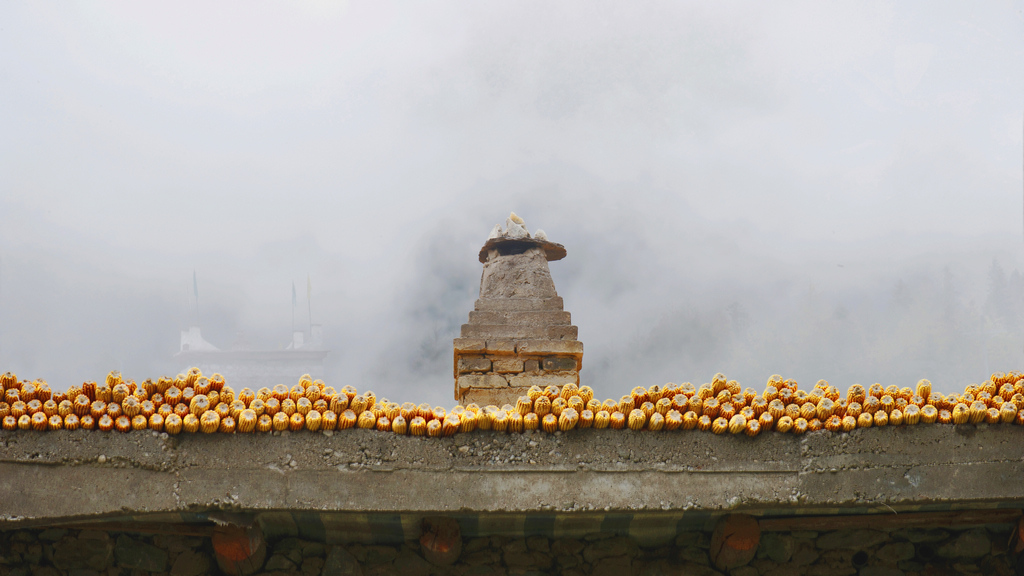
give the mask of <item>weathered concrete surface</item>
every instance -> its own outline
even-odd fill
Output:
[[[253,510],[483,512],[622,510],[746,510],[881,505],[903,509],[932,504],[1024,503],[1024,428],[1006,425],[921,425],[912,427],[859,429],[846,435],[823,431],[799,436],[768,433],[756,438],[695,432],[646,432],[583,430],[553,435],[537,432],[518,435],[480,432],[441,439],[409,437],[363,430],[272,435],[183,435],[172,437],[147,431],[124,434],[88,431],[0,432],[0,520],[26,520],[123,513],[167,512],[222,508]]]

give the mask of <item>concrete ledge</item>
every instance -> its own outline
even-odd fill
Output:
[[[1024,428],[1010,425],[921,425],[913,427],[859,429],[847,435],[823,431],[800,436],[769,433],[756,438],[695,432],[645,432],[585,430],[553,435],[537,432],[520,435],[480,432],[441,439],[398,436],[366,430],[270,435],[182,435],[174,437],[149,432],[105,433],[90,431],[0,432],[0,522],[108,515],[195,511],[214,509],[375,512],[544,513],[583,513],[589,511],[701,511],[739,510],[754,513],[780,509],[832,511],[872,505],[898,510],[1024,505]]]

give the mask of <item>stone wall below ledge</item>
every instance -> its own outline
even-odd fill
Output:
[[[659,541],[642,540],[605,531],[570,537],[531,535],[523,537],[483,536],[461,538],[461,552],[452,565],[430,565],[417,538],[391,543],[326,543],[315,535],[290,535],[272,538],[267,543],[265,560],[254,563],[256,574],[281,576],[404,575],[498,576],[556,574],[563,576],[614,576],[633,574],[644,576],[721,576],[727,572],[714,569],[713,535],[707,531],[693,530]],[[729,576],[783,576],[789,574],[812,576],[910,576],[970,574],[1012,576],[1024,567],[1021,556],[1006,545],[1012,538],[1013,523],[937,528],[764,531],[751,561],[728,571]],[[152,574],[191,576],[217,573],[214,549],[208,537],[82,529],[50,528],[0,532],[0,576],[126,576]]]

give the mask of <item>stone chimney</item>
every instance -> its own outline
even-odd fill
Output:
[[[461,404],[497,405],[512,404],[532,386],[562,385],[569,382],[579,385],[579,372],[582,364],[583,344],[577,340],[578,328],[571,324],[570,313],[563,310],[562,298],[558,297],[547,262],[564,258],[567,253],[562,245],[548,241],[543,231],[538,230],[531,236],[522,219],[512,212],[504,230],[497,224],[478,255],[483,268],[479,298],[469,316],[469,322],[461,327],[461,337],[454,340],[455,397]]]

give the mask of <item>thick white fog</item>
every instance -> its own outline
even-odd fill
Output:
[[[322,323],[329,354],[321,377],[334,386],[353,384],[396,400],[452,404],[451,347],[480,287],[477,252],[492,227],[513,211],[566,247],[569,256],[550,267],[586,348],[581,379],[606,398],[638,385],[707,381],[715,371],[759,389],[774,372],[810,385],[821,377],[843,388],[855,382],[910,385],[925,376],[946,393],[998,371],[1024,368],[1024,0],[982,3],[794,2],[699,3],[523,2],[446,3],[326,2],[37,2],[0,4],[0,370],[45,380],[58,389],[119,369],[135,380],[178,372],[179,332],[194,322],[193,270],[203,336],[222,349],[241,338],[255,348],[280,349],[291,339],[293,282],[297,288],[296,324]]]

